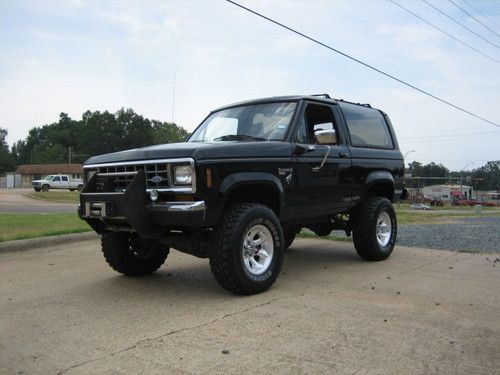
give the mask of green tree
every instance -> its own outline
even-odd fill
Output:
[[[15,161],[9,149],[8,142],[7,144],[6,138],[8,134],[7,130],[3,128],[0,128],[0,175],[6,172],[13,171],[15,167]]]
[[[430,163],[422,167],[422,173],[424,177],[441,177],[445,178],[445,177],[449,172],[449,171],[446,167],[441,164],[437,164],[433,162]]]
[[[64,163],[68,161],[69,150],[71,146],[73,162],[84,162],[89,156],[113,152],[155,144],[184,141],[188,135],[187,131],[173,123],[162,122],[155,120],[150,120],[136,113],[131,109],[122,108],[115,113],[95,111],[96,112],[87,111],[83,114],[81,120],[73,120],[65,113],[59,114],[59,121],[54,123],[32,128],[25,140],[21,140],[15,143],[11,151],[17,164],[44,163]]]
[[[475,188],[479,190],[500,190],[500,160],[495,161],[489,161],[483,166],[473,171],[473,179],[475,179]]]
[[[411,173],[412,177],[421,177],[423,176],[423,172],[422,165],[421,163],[417,161],[413,161],[413,162],[409,164],[409,172]]]
[[[153,143],[156,144],[182,142],[186,140],[189,134],[184,128],[178,126],[174,123],[165,122],[161,122],[153,120]]]

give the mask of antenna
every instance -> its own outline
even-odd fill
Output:
[[[174,123],[175,105],[175,85],[176,77],[174,72],[173,76],[173,80],[172,97],[172,123]]]

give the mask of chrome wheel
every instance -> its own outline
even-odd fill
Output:
[[[392,230],[392,222],[390,217],[388,213],[384,211],[380,213],[377,219],[376,229],[377,243],[382,247],[386,247],[389,243],[391,238]]]
[[[247,271],[253,275],[260,275],[267,271],[272,261],[274,252],[274,242],[271,233],[268,228],[259,224],[251,227],[245,235],[242,248],[243,260],[244,265]]]

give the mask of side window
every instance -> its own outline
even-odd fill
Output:
[[[63,182],[68,182],[68,177],[67,176],[63,176],[61,177]]]
[[[60,182],[61,180],[59,176],[55,176],[52,180],[52,182]]]
[[[350,136],[351,144],[358,147],[367,147],[389,149],[393,149],[393,143],[385,120],[383,116],[379,111],[361,106],[348,103],[344,103],[340,102],[339,104],[345,118]]]
[[[314,104],[308,104],[305,111],[301,122],[298,129],[296,138],[299,143],[317,143],[314,134],[315,131],[320,130],[336,130],[333,115],[330,107],[324,105]]]

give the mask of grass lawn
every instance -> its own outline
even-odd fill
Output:
[[[77,191],[72,192],[68,191],[50,191],[46,192],[32,192],[23,194],[26,196],[34,199],[48,201],[64,203],[79,203],[80,193]]]
[[[432,211],[442,211],[457,210],[475,212],[475,206],[456,206],[450,205],[448,206],[432,206]],[[401,203],[395,203],[394,205],[396,209],[417,211],[418,212],[426,210],[413,210],[410,203],[406,203],[399,202]],[[493,207],[483,206],[482,208],[483,212],[491,212],[500,211],[500,207]],[[430,206],[430,204],[426,203],[425,204]]]
[[[4,213],[0,215],[0,242],[6,241],[41,237],[90,231],[91,229],[87,223],[79,219],[76,214],[16,214]]]
[[[500,215],[500,210],[496,209],[485,211],[484,210],[482,215],[477,213],[473,210],[457,213],[446,210],[436,211],[416,211],[398,210],[396,207],[396,212],[398,223],[402,225],[407,224],[437,224],[452,223],[459,219],[474,217]]]

